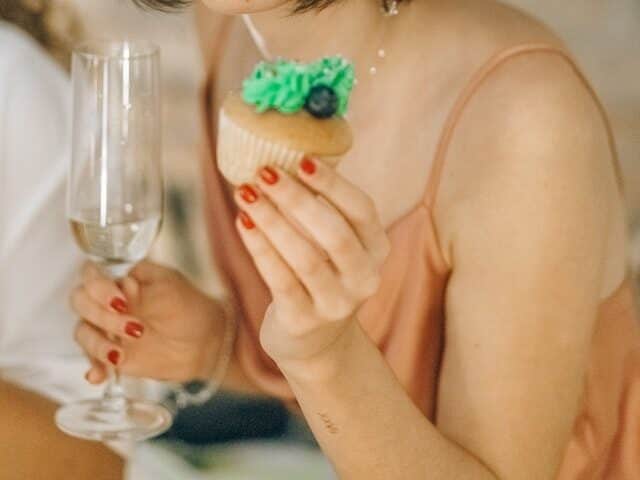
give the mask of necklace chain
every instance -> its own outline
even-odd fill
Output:
[[[388,27],[389,17],[394,17],[399,14],[398,5],[398,0],[383,0],[381,6],[382,15],[385,17],[383,31],[381,35],[381,40],[378,46],[374,62],[368,67],[368,72],[370,76],[375,76],[377,73],[379,68],[387,55],[386,49],[384,48],[384,44]]]
[[[257,29],[249,14],[242,14],[241,17],[255,44],[263,58],[268,61],[273,61],[273,56],[267,46],[264,36]],[[385,59],[387,54],[385,48],[383,48],[383,43],[385,39],[387,27],[387,20],[385,24],[381,38],[382,39],[376,52],[376,60],[368,67],[368,73],[372,76],[376,75],[381,63]],[[382,0],[381,9],[383,17],[392,17],[397,16],[399,12],[398,7],[398,0]],[[357,78],[355,82],[357,85]]]

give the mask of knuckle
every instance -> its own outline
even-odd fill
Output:
[[[365,196],[361,201],[356,216],[355,221],[364,224],[372,224],[378,222],[377,208],[372,198]]]
[[[271,246],[263,239],[253,242],[250,249],[255,260],[264,262],[271,263],[271,261],[273,250]]]
[[[280,188],[274,193],[278,195],[280,201],[286,203],[295,204],[303,200],[301,193],[301,188],[295,183],[291,181],[285,176],[285,177],[281,183]]]
[[[329,250],[333,252],[341,254],[345,254],[351,252],[353,248],[352,238],[344,232],[338,231],[329,239],[328,246]]]
[[[256,211],[255,219],[260,222],[260,226],[265,230],[272,231],[276,229],[280,226],[281,217],[274,208],[264,208],[257,212]]]
[[[361,294],[364,299],[369,297],[375,294],[379,290],[381,283],[381,276],[377,273],[373,273],[364,280],[361,284]]]
[[[86,281],[85,282],[84,286],[86,291],[92,296],[96,297],[101,290],[101,281],[98,279],[90,279]]]
[[[330,168],[325,168],[318,172],[320,174],[317,179],[317,184],[319,189],[327,193],[331,193],[336,189],[338,177],[336,171]]]
[[[314,276],[320,273],[326,265],[325,261],[315,255],[309,255],[305,260],[301,261],[296,269],[301,275],[305,277],[309,277]]]
[[[308,322],[303,321],[299,318],[290,316],[287,315],[280,319],[279,320],[279,327],[285,330],[287,337],[294,341],[298,340],[302,340],[308,334],[312,327]]]
[[[84,326],[83,322],[79,322],[76,326],[74,330],[73,338],[76,343],[81,344],[83,343],[83,332]]]
[[[100,326],[106,330],[115,332],[119,328],[117,328],[120,324],[119,320],[115,318],[115,315],[105,310],[100,309],[97,313],[96,318],[97,322]]]
[[[96,356],[111,364],[109,357],[110,352],[115,349],[106,341],[96,341],[97,345],[96,344],[95,352]],[[119,366],[122,362],[120,359]],[[122,357],[122,355],[119,356]]]
[[[317,211],[318,207],[318,200],[312,195],[307,193],[303,195],[300,194],[296,195],[291,195],[291,197],[288,201],[288,205],[292,205],[292,212],[307,212],[315,215]]]
[[[76,340],[79,345],[90,355],[95,356],[99,356],[98,347],[100,340],[96,332],[92,330],[87,324],[82,322],[78,327],[76,334]]]
[[[368,268],[361,274],[347,276],[343,280],[346,289],[359,301],[365,300],[375,294],[379,290],[381,283],[381,275],[375,270],[371,268]]]
[[[288,277],[280,280],[274,287],[274,294],[279,296],[288,297],[293,296],[294,293],[296,293],[298,286],[297,281],[292,277]]]
[[[318,309],[320,316],[325,319],[333,322],[342,320],[350,316],[354,309],[353,303],[348,297],[338,295],[332,301],[321,304]]]

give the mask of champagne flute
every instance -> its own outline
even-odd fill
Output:
[[[101,41],[84,44],[74,51],[72,61],[73,103],[72,154],[68,180],[67,213],[73,234],[78,245],[103,273],[114,279],[124,278],[134,265],[146,256],[160,227],[163,208],[163,189],[160,136],[159,48],[147,42]],[[140,440],[156,436],[171,426],[171,415],[164,407],[147,401],[127,398],[114,371],[102,398],[81,401],[63,406],[56,412],[56,422],[59,428],[70,435],[93,440]]]

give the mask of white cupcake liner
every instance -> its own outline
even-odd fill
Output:
[[[267,165],[275,165],[290,173],[295,173],[298,165],[304,156],[304,152],[293,150],[281,144],[261,138],[236,124],[225,114],[224,109],[220,109],[218,129],[217,152],[217,166],[225,178],[234,185],[238,185],[253,181],[258,170]]]

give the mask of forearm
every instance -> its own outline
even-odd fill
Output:
[[[34,393],[23,390],[0,380],[0,478],[45,478],[49,480],[63,480],[71,478],[75,480],[114,480],[122,477],[123,463],[121,459],[102,444],[75,439],[64,434],[55,427],[53,420],[56,404]]]
[[[442,435],[412,402],[395,377],[382,356],[358,325],[354,324],[353,330],[340,339],[345,343],[332,350],[331,355],[339,355],[339,358],[317,359],[315,366],[304,368],[285,368],[285,374],[316,437],[342,480],[379,480],[392,478],[442,480],[458,479],[495,480],[496,476],[477,459]]]

